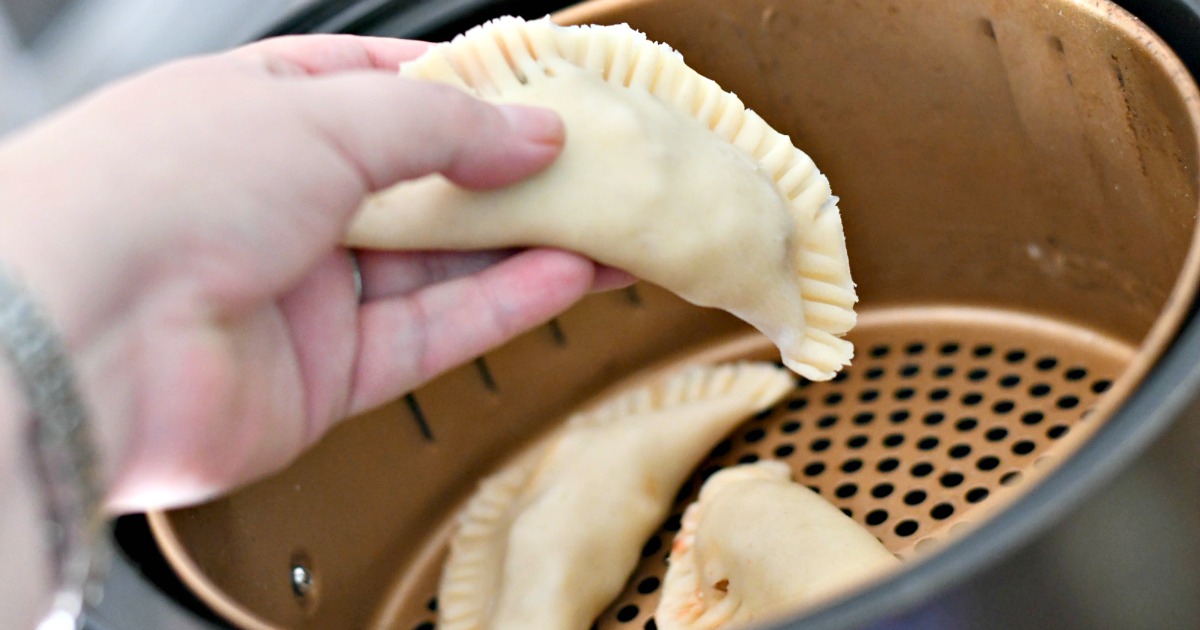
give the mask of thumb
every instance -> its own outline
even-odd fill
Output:
[[[550,110],[516,105],[492,105],[450,86],[401,78],[380,72],[355,72],[300,79],[304,112],[312,126],[356,167],[369,191],[376,191],[400,181],[439,172],[461,186],[474,189],[494,188],[517,182],[545,168],[559,155],[565,135],[560,117]]]

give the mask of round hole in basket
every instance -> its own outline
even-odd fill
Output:
[[[994,513],[1061,461],[1115,410],[1161,353],[1184,316],[1197,279],[1197,97],[1194,82],[1154,35],[1118,9],[1100,1],[903,0],[869,3],[745,0],[615,0],[582,4],[559,14],[563,22],[628,23],[681,50],[691,65],[732,91],[814,157],[840,197],[852,265],[862,300],[855,363],[832,383],[802,384],[774,409],[749,420],[717,447],[681,492],[673,517],[643,547],[642,561],[624,592],[599,619],[600,627],[646,627],[653,610],[677,516],[707,474],[734,463],[774,458],[791,464],[797,481],[816,488],[903,557],[915,560]],[[632,378],[683,362],[775,355],[762,339],[725,314],[694,308],[652,287],[593,296],[559,319],[385,407],[342,426],[288,470],[211,504],[150,516],[156,536],[179,575],[210,606],[239,626],[425,628],[436,622],[436,581],[453,515],[482,477],[576,406]],[[299,557],[315,589],[297,589],[291,580]]]

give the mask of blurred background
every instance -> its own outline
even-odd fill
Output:
[[[227,48],[252,39],[287,14],[313,2],[309,0],[0,0],[0,135],[70,101],[104,83],[168,59]]]

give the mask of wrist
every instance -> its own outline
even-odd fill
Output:
[[[124,451],[125,431],[123,414],[104,411],[102,403],[122,394],[114,382],[120,378],[119,354],[123,353],[114,330],[118,324],[112,298],[102,292],[112,279],[105,277],[115,265],[98,263],[73,226],[55,224],[51,217],[69,216],[53,206],[55,200],[47,200],[52,205],[34,212],[21,209],[33,207],[21,185],[8,186],[6,176],[0,183],[5,193],[0,199],[0,272],[11,276],[37,303],[48,325],[59,337],[75,375],[75,385],[86,409],[91,411],[91,429],[96,443],[100,476],[107,488]]]
[[[0,507],[0,557],[4,558],[5,571],[0,572],[0,627],[32,628],[49,609],[52,597],[52,554],[46,525],[42,518],[43,511],[33,457],[28,448],[26,413],[24,403],[6,362],[0,360]]]
[[[24,412],[8,414],[25,428],[9,427],[25,438],[12,441],[23,446],[20,459],[32,462],[38,497],[51,553],[55,592],[51,614],[61,619],[78,620],[105,563],[101,485],[96,464],[96,451],[86,407],[80,397],[75,374],[63,342],[39,304],[10,269],[0,268],[0,353],[7,361],[13,385],[9,393],[22,395]]]

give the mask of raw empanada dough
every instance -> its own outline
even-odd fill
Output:
[[[687,630],[712,629],[768,621],[816,601],[836,595],[896,565],[899,561],[869,532],[813,491],[790,480],[790,470],[783,462],[767,461],[724,469],[712,476],[702,487],[698,501],[689,506],[672,547],[655,619],[660,630]]]
[[[691,368],[662,382],[625,393],[594,410],[578,414],[503,470],[485,480],[461,514],[439,589],[439,627],[444,630],[498,628],[586,630],[623,587],[640,556],[640,547],[666,516],[680,485],[715,443],[750,415],[771,405],[795,386],[790,373],[767,362]]]
[[[487,100],[538,105],[558,111],[568,134],[563,153],[547,170],[522,183],[494,191],[474,192],[461,189],[436,175],[381,191],[364,204],[348,232],[348,245],[382,249],[468,249],[547,245],[575,251],[657,284],[698,305],[723,308],[753,325],[776,342],[788,367],[811,380],[829,380],[853,356],[852,344],[838,337],[854,326],[856,300],[836,198],[810,158],[732,95],[686,66],[678,53],[625,26],[560,27],[548,22],[503,18],[472,30],[401,68],[403,76],[451,84]]]

